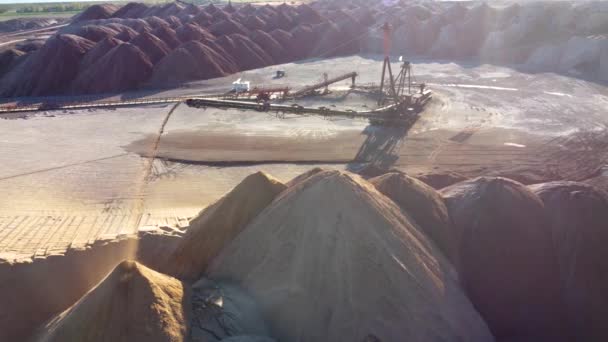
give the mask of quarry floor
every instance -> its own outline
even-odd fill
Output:
[[[433,101],[410,130],[372,126],[367,121],[288,115],[282,119],[273,113],[188,108],[185,104],[106,110],[50,111],[24,116],[5,116],[0,124],[0,260],[17,261],[63,253],[66,248],[84,246],[95,240],[164,226],[185,227],[189,218],[227,192],[248,174],[262,169],[285,181],[315,166],[356,171],[369,164],[400,169],[412,174],[450,171],[472,176],[481,174],[531,172],[536,178],[548,173],[579,181],[597,175],[597,166],[605,162],[607,148],[598,137],[608,126],[608,86],[553,74],[531,74],[505,67],[435,62],[413,61],[416,80],[426,82],[435,94]],[[334,75],[355,70],[359,73],[358,84],[378,82],[382,60],[374,56],[350,57],[293,63],[245,72],[225,78],[198,82],[166,91],[130,93],[118,97],[165,96],[216,93],[229,89],[231,82],[241,77],[255,84],[286,84],[294,89],[321,80],[323,72]],[[374,102],[363,93],[347,91],[350,80],[332,86],[332,93],[322,98],[300,99],[298,104],[358,109],[374,107]],[[287,77],[276,80],[272,78],[277,69],[286,70]]]

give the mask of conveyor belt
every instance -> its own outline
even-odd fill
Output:
[[[63,101],[43,102],[34,104],[20,105],[0,105],[0,114],[7,113],[32,112],[34,111],[53,110],[85,109],[94,108],[122,107],[142,105],[161,104],[166,104],[180,102],[184,102],[189,99],[195,99],[222,96],[220,95],[206,95],[204,96],[182,96],[174,97],[152,98],[144,98],[125,100],[103,101],[93,101],[73,102]]]

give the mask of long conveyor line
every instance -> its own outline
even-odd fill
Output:
[[[170,103],[183,102],[189,99],[194,99],[223,96],[221,95],[186,96],[155,98],[146,98],[123,100],[106,101],[60,102],[43,102],[35,104],[21,105],[0,105],[0,114],[7,113],[32,112],[36,111],[51,110],[85,109],[94,108],[123,107],[141,105]]]

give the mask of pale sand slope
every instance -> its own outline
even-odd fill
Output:
[[[410,177],[403,173],[393,172],[368,180],[376,187],[376,189],[394,201],[410,218],[414,220],[418,228],[431,239],[450,260],[454,260],[455,247],[455,242],[453,230],[446,206],[442,197],[436,190],[417,179]]]
[[[286,188],[285,184],[262,172],[258,172],[248,176],[230,192],[212,205],[206,208],[197,216],[191,222],[184,237],[162,267],[163,271],[181,278],[195,280],[204,272],[212,258],[216,256],[224,246],[237,236],[248,223],[254,218],[282,191]]]
[[[148,341],[166,341],[177,342],[186,340],[188,323],[187,316],[188,308],[183,305],[188,302],[189,290],[183,283],[178,280],[156,272],[132,261],[124,261],[116,267],[111,274],[69,309],[52,320],[44,329],[39,341],[44,342],[59,341],[111,341],[115,342]]]
[[[485,323],[459,288],[454,271],[447,260],[429,240],[418,230],[392,201],[377,191],[372,185],[355,175],[333,171],[324,171],[312,175],[286,190],[231,242],[210,265],[208,275],[215,279],[236,281],[258,301],[271,330],[271,336],[281,341],[361,341],[370,334],[376,335],[382,342],[445,340],[492,341],[492,337]]]

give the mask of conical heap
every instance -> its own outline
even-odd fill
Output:
[[[571,182],[551,182],[528,187],[542,199],[547,214],[550,220],[552,241],[555,249],[559,268],[563,295],[570,321],[574,324],[575,340],[584,341],[608,341],[608,327],[602,319],[608,317],[608,297],[605,292],[608,287],[608,247],[608,195],[600,190],[586,184]]]
[[[91,342],[102,341],[117,341],[121,342],[144,341],[186,341],[188,324],[183,303],[187,301],[188,291],[180,281],[149,269],[133,261],[125,261],[120,264],[99,284],[69,309],[56,317],[45,327],[39,341],[87,341]]]
[[[441,250],[448,259],[453,260],[455,250],[454,239],[447,208],[440,194],[435,190],[429,186],[418,180],[401,173],[392,172],[372,179],[369,181],[382,193],[391,199],[410,217],[414,220],[420,230],[430,238]]]
[[[263,172],[258,172],[247,177],[229,193],[211,206],[205,209],[195,218],[191,222],[186,234],[169,259],[164,270],[184,279],[196,279],[204,272],[212,258],[216,256],[224,246],[237,236],[267,205],[271,203],[278,194],[285,189],[285,185]]]
[[[270,326],[272,338],[282,341],[362,341],[371,333],[384,342],[409,340],[413,341],[440,340],[489,341],[493,340],[485,324],[458,286],[449,263],[425,237],[418,232],[392,201],[381,194],[370,184],[357,176],[337,171],[326,171],[317,173],[287,189],[230,243],[222,251],[209,268],[209,277],[235,281],[254,296]]]
[[[556,341],[561,336],[568,338],[564,335],[563,306],[559,297],[559,280],[549,223],[545,214],[542,201],[522,184],[505,178],[481,177],[453,185],[442,190],[454,227],[458,249],[456,264],[462,281],[469,297],[497,337],[518,336]]]

